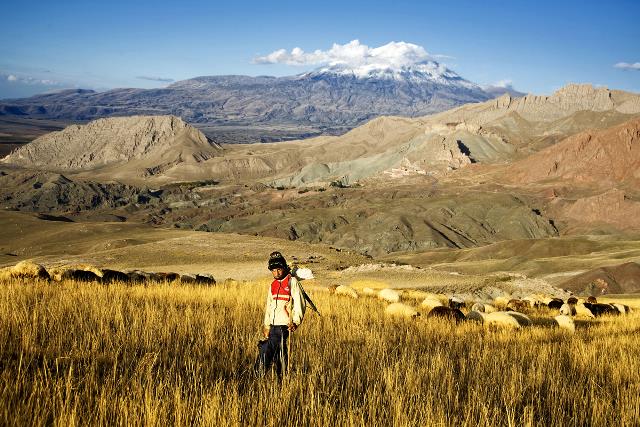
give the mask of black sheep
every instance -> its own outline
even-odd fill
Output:
[[[608,304],[594,303],[584,303],[584,306],[590,310],[593,314],[593,315],[597,317],[608,314],[609,315],[616,315],[620,314],[618,310],[614,307]]]
[[[429,313],[427,317],[430,318],[436,317],[440,318],[444,318],[448,319],[453,320],[457,323],[465,320],[465,316],[460,310],[442,306],[438,306],[433,308]]]

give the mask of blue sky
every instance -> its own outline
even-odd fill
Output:
[[[300,48],[307,52],[330,49],[334,43],[345,44],[355,39],[372,48],[394,41],[417,44],[433,55],[446,55],[441,61],[466,79],[483,85],[509,80],[517,90],[545,95],[570,82],[586,82],[640,93],[640,1],[460,1],[456,2],[426,1],[367,1],[281,2],[149,1],[86,1],[57,1],[5,2],[0,12],[0,98],[25,96],[53,89],[78,87],[102,90],[117,87],[161,87],[175,81],[203,75],[234,74],[282,76],[300,73],[315,67],[252,63],[253,59],[280,49]],[[620,63],[628,64],[627,68],[613,67]]]

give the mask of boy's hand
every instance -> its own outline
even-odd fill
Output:
[[[290,332],[294,332],[297,328],[297,325],[294,323],[289,323],[288,328],[288,329]]]
[[[266,326],[263,326],[263,332],[262,330],[264,338],[268,338],[269,336],[269,334],[270,328]]]

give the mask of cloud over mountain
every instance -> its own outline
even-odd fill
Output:
[[[373,48],[361,43],[358,39],[342,45],[336,43],[328,50],[316,50],[312,52],[306,52],[297,46],[289,52],[284,49],[277,50],[267,55],[254,58],[254,62],[260,64],[312,65],[344,66],[350,68],[369,66],[376,68],[398,68],[407,67],[428,61],[433,60],[434,56],[430,55],[423,47],[415,44],[403,42],[391,42],[385,45]]]
[[[63,85],[59,82],[51,79],[43,79],[35,77],[23,75],[13,74],[15,73],[8,74],[0,73],[0,79],[6,80],[7,82],[17,84],[37,85],[54,86],[59,86]]]

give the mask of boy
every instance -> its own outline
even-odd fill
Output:
[[[291,275],[291,271],[281,253],[276,251],[271,253],[268,263],[268,268],[272,273],[274,279],[269,288],[266,300],[263,327],[263,334],[265,339],[259,346],[260,352],[257,366],[267,372],[274,363],[278,377],[282,376],[283,365],[287,370],[288,364],[288,355],[287,342],[290,332],[294,332],[299,326],[304,318],[305,304],[303,293],[296,277]]]

